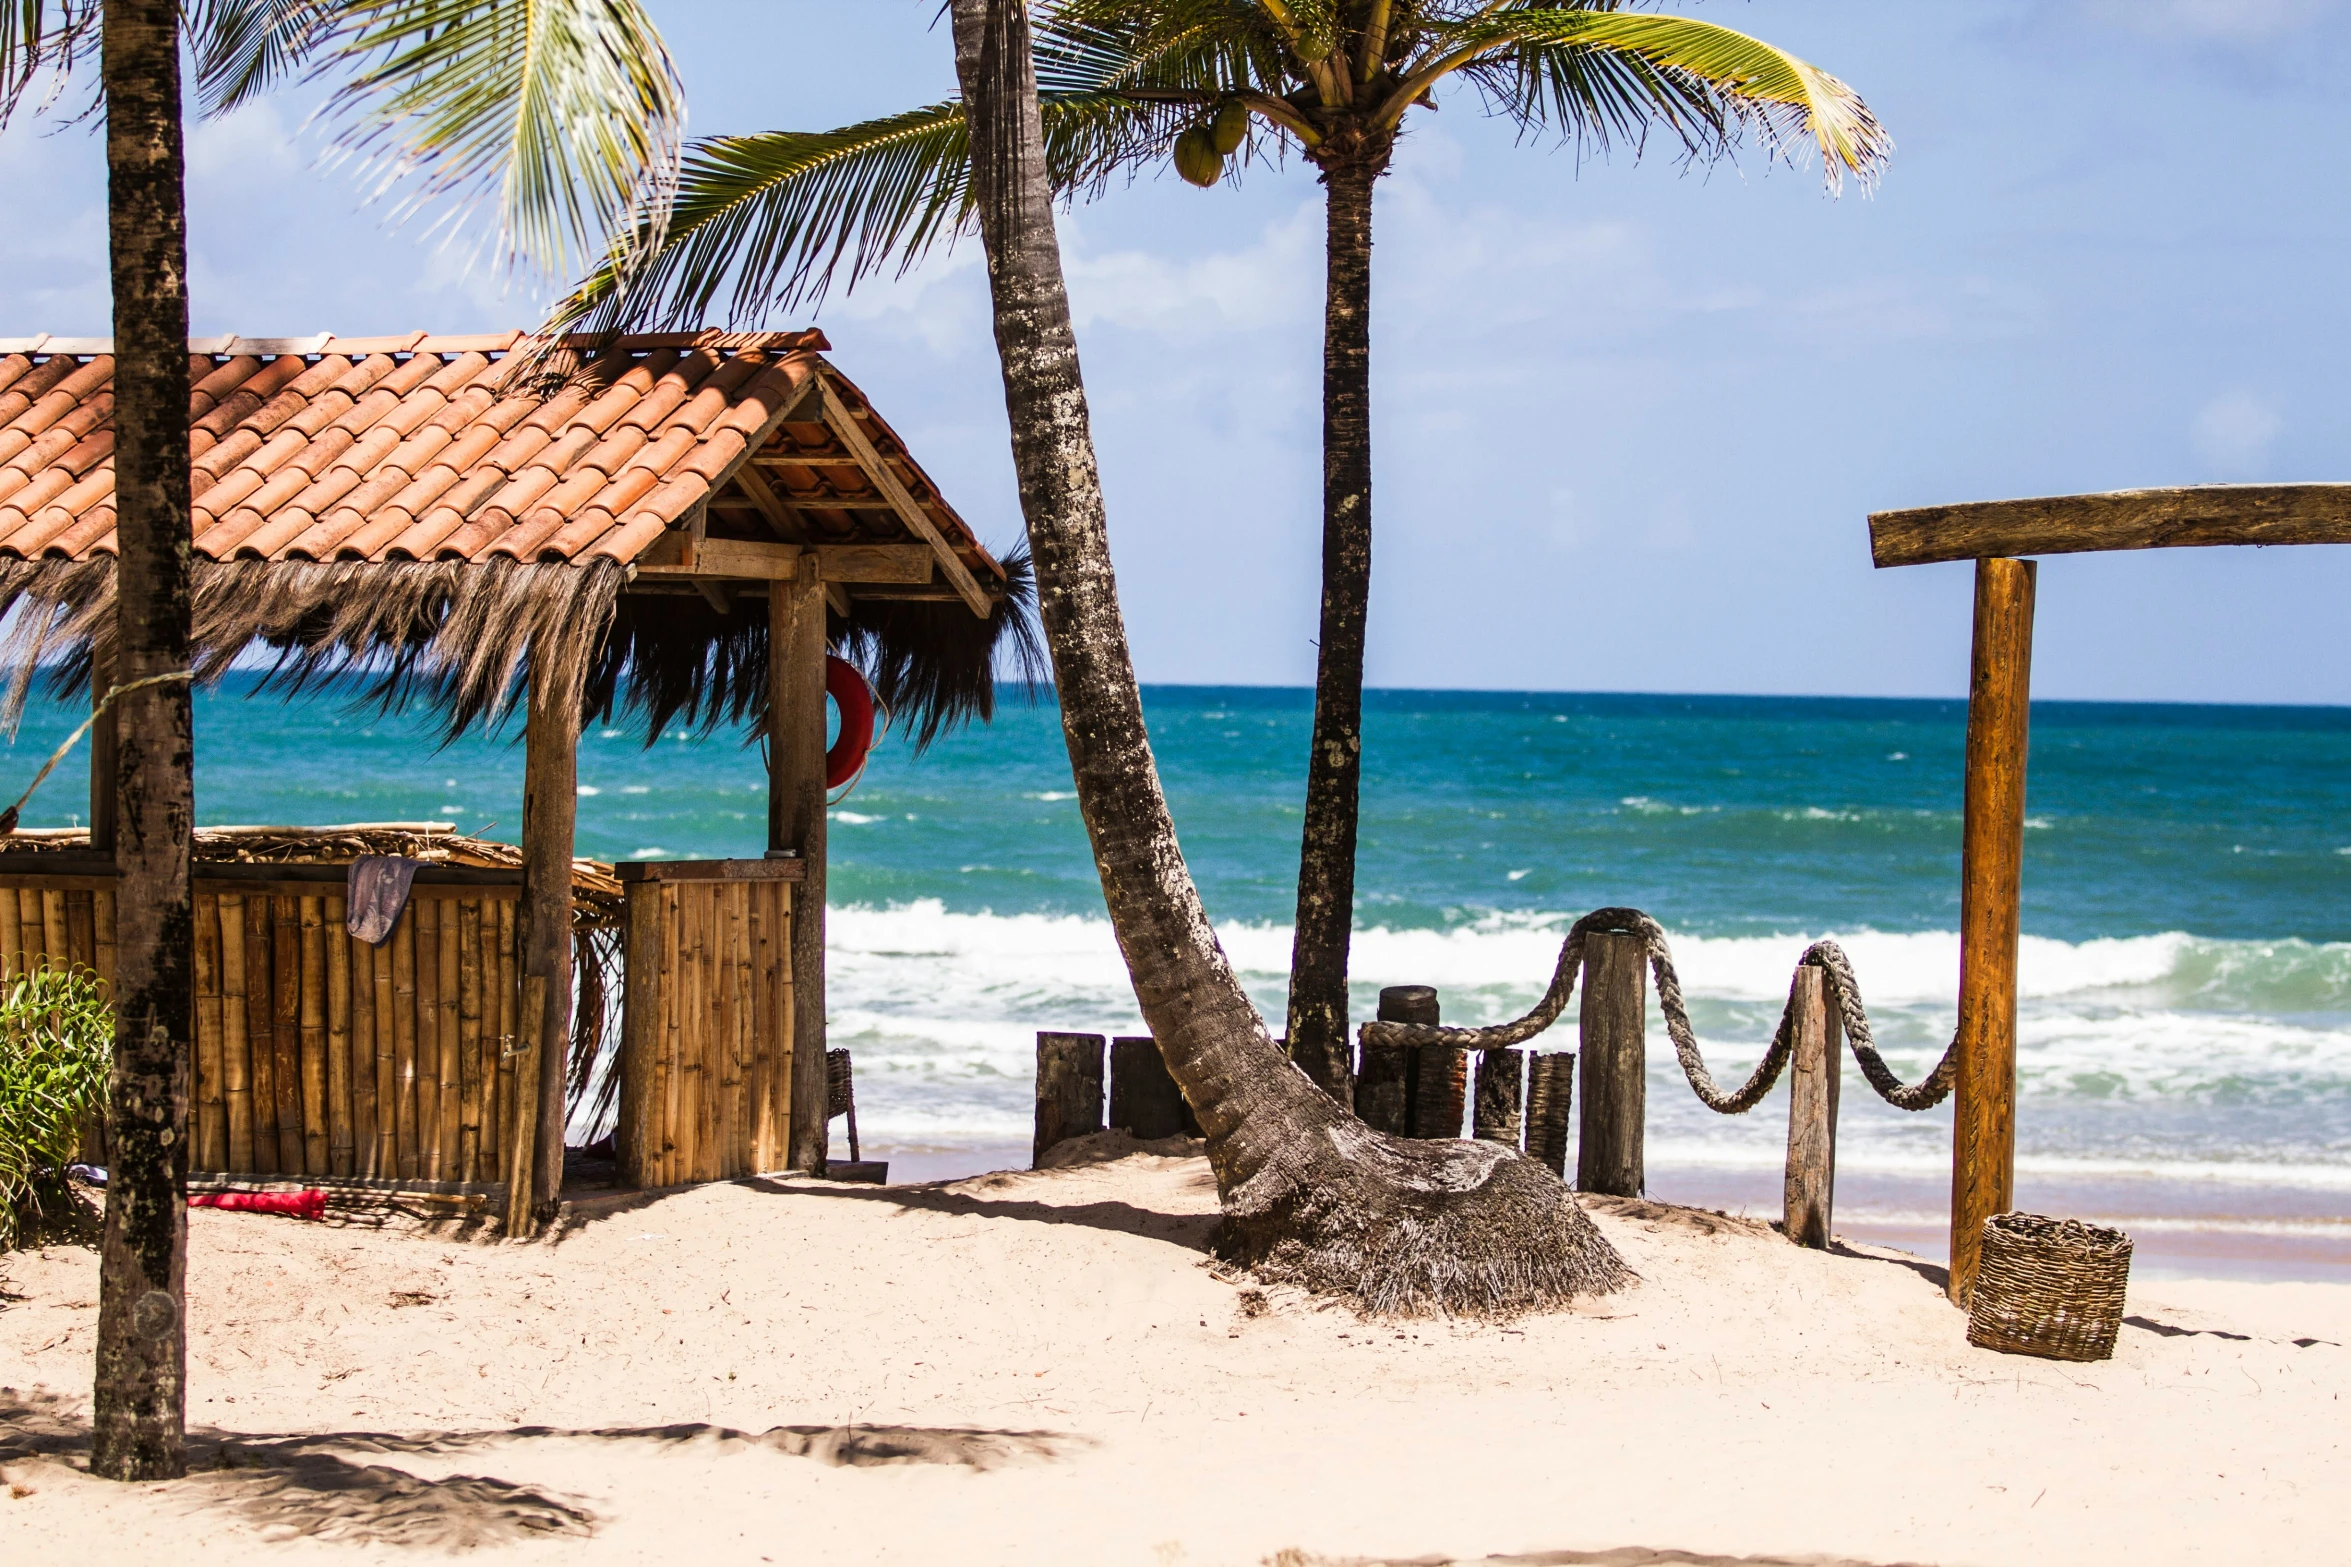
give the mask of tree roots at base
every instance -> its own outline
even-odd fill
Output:
[[[1387,1317],[1454,1315],[1506,1318],[1565,1307],[1573,1298],[1614,1292],[1637,1278],[1560,1180],[1540,1164],[1494,1143],[1400,1139],[1336,1118],[1318,1129],[1305,1147],[1290,1147],[1228,1194],[1220,1256],[1266,1280],[1346,1299],[1365,1315]]]

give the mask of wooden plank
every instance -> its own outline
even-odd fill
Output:
[[[774,888],[768,884],[746,887],[745,935],[749,984],[745,1023],[749,1042],[744,1085],[747,1118],[745,1158],[748,1169],[756,1174],[777,1169],[772,1040],[774,975]]]
[[[2351,542],[2351,483],[2217,485],[1966,503],[1872,513],[1870,520],[1873,562],[1880,567],[1972,559],[2096,551],[2205,546],[2263,546]]]
[[[227,1144],[221,985],[222,954],[216,896],[198,893],[192,900],[194,924],[193,954],[196,1014],[195,1078],[191,1157],[196,1169],[226,1169]]]
[[[459,1177],[467,1182],[485,1178],[482,1159],[483,1089],[482,1021],[481,906],[478,901],[461,904],[458,933],[458,1020],[460,1052]]]
[[[2030,561],[1997,559],[1978,562],[1964,790],[1960,982],[1949,1296],[1966,1308],[1980,1261],[1980,1234],[1985,1219],[2013,1207],[2014,1183],[2017,964],[2029,722],[2030,667],[2036,569]]]
[[[827,1155],[825,1029],[826,717],[824,663],[827,651],[826,612],[821,586],[810,575],[793,585],[775,584],[770,593],[769,742],[770,780],[769,851],[794,851],[803,870],[802,892],[795,897],[789,963],[793,992],[793,1058],[786,1157],[789,1166],[821,1175]]]
[[[71,890],[64,894],[67,935],[67,952],[69,960],[73,965],[95,972],[96,949],[95,934],[94,890]]]
[[[1645,952],[1637,935],[1590,930],[1585,939],[1580,1020],[1584,1089],[1579,1134],[1577,1188],[1583,1191],[1638,1198],[1645,1192]]]
[[[419,1097],[414,953],[417,906],[413,901],[395,926],[389,945],[389,979],[379,970],[379,1002],[389,997],[390,1027],[384,1036],[389,1038],[394,1058],[395,1088],[392,1113],[396,1174],[401,1179],[418,1179],[423,1160]],[[385,1020],[379,1010],[379,1030]]]
[[[316,1175],[335,1173],[331,1168],[331,1112],[326,1020],[327,991],[323,899],[307,896],[298,901],[300,955],[298,1009],[303,1110],[304,1172]]]
[[[486,1128],[494,1126],[499,1142],[498,1158],[494,1168],[504,1170],[510,1152],[511,1126],[515,1112],[516,1079],[515,1074],[519,1028],[519,965],[517,939],[518,906],[514,902],[500,901],[495,904],[496,924],[497,1074],[495,1107]]]
[[[1059,1143],[1103,1130],[1105,1039],[1102,1035],[1039,1031],[1037,1035],[1037,1062],[1032,1167],[1041,1167],[1045,1155]]]
[[[273,959],[274,898],[248,895],[244,901],[246,1022],[253,1104],[253,1170],[258,1173],[297,1172],[282,1161],[278,1117],[277,1058],[273,1005],[274,988]]]
[[[347,926],[331,935],[343,943],[350,988],[349,1036],[352,1068],[354,1156],[355,1176],[380,1179],[396,1166],[386,1158],[377,1106],[391,1103],[386,1067],[390,1058],[380,1045],[377,1027],[376,958],[379,948],[350,935]]]
[[[278,896],[272,898],[270,940],[272,1071],[280,1171],[291,1174],[307,1173],[303,1121],[303,1069],[301,1042],[301,898]]]
[[[658,1040],[659,1002],[659,965],[657,953],[659,889],[641,885],[628,887],[624,893],[621,1076],[615,1139],[616,1160],[622,1185],[641,1188],[653,1181],[657,1154],[656,1122],[648,1092]]]
[[[933,580],[933,553],[927,545],[822,545],[817,548],[819,580],[827,583],[920,585]]]
[[[62,967],[71,962],[71,941],[66,918],[67,891],[63,889],[47,889],[40,893],[44,953],[48,956],[52,965]]]
[[[809,868],[800,856],[785,858],[681,861],[631,861],[617,867],[618,879],[625,883],[650,882],[750,881],[804,881]],[[796,846],[776,845],[778,849]]]
[[[28,966],[26,945],[18,897],[12,889],[0,890],[0,978],[14,979]]]
[[[1789,1127],[1784,1176],[1784,1233],[1791,1242],[1812,1249],[1828,1249],[1832,1234],[1836,1128],[1842,1061],[1842,1028],[1828,997],[1823,969],[1809,965],[1799,968],[1792,996]]]
[[[442,1159],[440,1179],[457,1179],[463,1156],[463,1089],[462,960],[461,956],[463,904],[453,901],[442,905],[439,932],[438,974],[439,1030],[439,1075]]]
[[[537,1074],[543,1050],[534,1047],[518,1051],[513,1061],[513,1110],[502,1133],[505,1144],[504,1167],[508,1202],[502,1218],[508,1237],[519,1237],[532,1233],[537,1224],[530,1203],[536,1153],[533,1131],[539,1102]],[[534,1040],[541,1034],[547,1001],[545,981],[537,975],[523,976],[517,1010],[517,1038]]]
[[[414,948],[414,1006],[416,1050],[416,1101],[418,1176],[428,1179],[448,1179],[442,1155],[440,1089],[439,926],[444,904],[437,900],[412,900],[409,912],[415,923]]]
[[[660,1073],[661,1185],[681,1184],[683,1151],[680,1129],[684,1100],[683,1021],[688,1007],[686,966],[688,954],[684,929],[682,892],[679,887],[665,886],[660,889],[662,1032],[657,1059]]]
[[[40,886],[25,885],[19,888],[16,895],[18,904],[23,947],[27,967],[37,967],[48,956]]]
[[[851,452],[911,533],[930,547],[943,575],[974,614],[985,620],[992,613],[992,602],[924,509],[917,503],[873,445],[828,381],[819,377],[827,423]]]
[[[94,893],[96,956],[94,965],[100,977],[111,987],[115,978],[117,897],[114,888],[97,888]]]
[[[345,903],[341,897],[322,898],[320,940],[326,967],[325,1013],[326,1017],[328,1153],[329,1173],[346,1178],[357,1174],[358,1147],[353,1039],[353,993],[349,937],[345,922]]]
[[[775,1141],[769,1168],[787,1168],[790,1162],[790,1129],[794,1107],[795,1063],[798,1016],[793,966],[796,891],[791,883],[777,883],[771,888],[780,929],[774,938],[773,979],[769,1015],[770,1091],[774,1107]]]
[[[247,953],[244,896],[237,893],[222,893],[215,898],[220,944],[222,1074],[226,1119],[225,1170],[242,1173],[257,1171],[255,1113],[248,1028]]]
[[[718,1178],[719,1168],[715,1135],[719,1080],[720,1011],[718,888],[714,884],[684,888],[682,898],[692,909],[690,927],[693,943],[693,1012],[686,1024],[691,1069],[693,1158],[689,1168],[689,1180],[706,1181]]]
[[[749,885],[738,883],[721,885],[716,889],[723,926],[722,1011],[720,1101],[721,1170],[724,1177],[738,1176],[750,1170],[750,1117],[747,1099],[751,1007],[750,992],[752,965],[748,909]]]

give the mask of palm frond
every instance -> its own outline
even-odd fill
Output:
[[[429,203],[454,202],[451,218],[492,202],[509,263],[572,276],[640,214],[661,211],[676,173],[686,111],[674,61],[639,0],[335,0],[332,23],[306,43],[316,72],[351,72],[325,112],[341,124],[338,146],[378,178],[382,190],[405,189],[404,211]]]
[[[700,140],[688,149],[664,231],[656,233],[650,217],[558,306],[549,331],[614,331],[707,321],[723,293],[727,320],[741,324],[821,299],[836,281],[849,286],[894,265],[900,274],[967,228],[972,216],[967,125],[960,102],[951,100],[829,132],[781,132]],[[1056,94],[1043,102],[1048,162],[1057,192],[1069,196],[1095,192],[1121,170],[1160,157],[1173,135],[1196,111],[1186,105],[1144,102],[1099,92]]]
[[[52,99],[76,65],[95,55],[103,6],[96,0],[35,0],[0,0],[0,126],[6,126],[36,82],[49,77]]]
[[[1892,150],[1891,139],[1864,102],[1843,82],[1786,51],[1729,28],[1685,17],[1579,9],[1555,5],[1516,5],[1430,29],[1444,40],[1425,65],[1413,71],[1384,108],[1394,121],[1418,94],[1452,71],[1473,74],[1522,125],[1623,131],[1652,116],[1672,126],[1692,148],[1751,126],[1772,152],[1793,156],[1794,148],[1809,138],[1821,154],[1825,183],[1835,193],[1849,172],[1868,190]]]
[[[337,0],[201,0],[187,7],[184,24],[194,65],[200,112],[209,117],[227,114],[293,77],[311,62],[314,51],[331,33],[341,6]]]

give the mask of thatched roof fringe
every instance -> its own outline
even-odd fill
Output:
[[[740,595],[723,615],[698,594],[624,594],[625,571],[610,561],[526,564],[500,558],[490,562],[197,561],[194,565],[193,664],[199,681],[215,682],[248,652],[267,657],[264,686],[291,696],[333,679],[358,678],[366,701],[387,711],[422,704],[439,715],[445,738],[503,724],[523,694],[524,662],[533,649],[555,650],[591,721],[626,713],[644,724],[649,745],[676,721],[705,732],[725,723],[765,723],[768,611],[763,598]],[[920,749],[948,727],[993,715],[995,650],[1002,645],[1022,681],[1033,682],[1044,666],[1033,619],[1033,584],[1024,552],[1007,557],[1005,590],[984,622],[958,602],[852,601],[849,618],[830,617],[829,641],[866,671]],[[112,660],[114,559],[102,556],[83,561],[0,561],[0,721],[12,732],[36,674],[65,702],[87,701],[93,658]]]

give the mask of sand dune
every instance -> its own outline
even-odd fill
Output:
[[[512,1246],[406,1220],[312,1224],[203,1210],[192,1215],[190,1408],[202,1471],[174,1486],[114,1487],[81,1474],[97,1269],[90,1253],[61,1247],[0,1261],[0,1541],[11,1560],[249,1562],[265,1539],[347,1560],[408,1560],[440,1549],[594,1562],[1315,1564],[1334,1563],[2166,1563],[2338,1561],[2350,1527],[2351,1287],[2161,1282],[2137,1293],[2116,1360],[2084,1368],[1971,1349],[1931,1267],[1872,1247],[1806,1254],[1756,1224],[1654,1205],[1594,1202],[1643,1283],[1569,1313],[1511,1323],[1367,1323],[1317,1301],[1224,1276],[1206,1258],[1215,1202],[1204,1161],[1173,1150],[911,1189],[751,1181],[576,1214],[551,1242]]]

